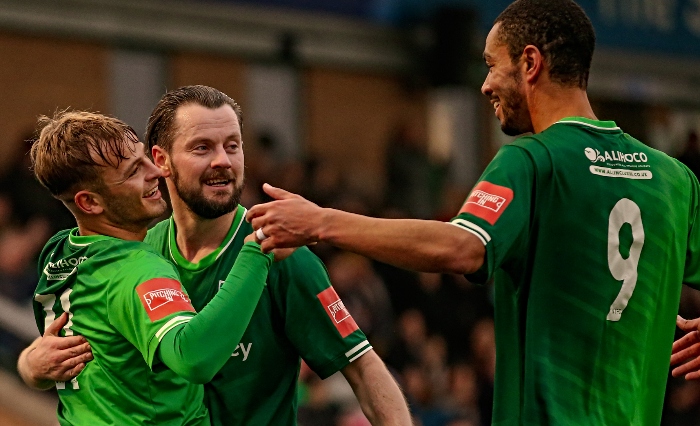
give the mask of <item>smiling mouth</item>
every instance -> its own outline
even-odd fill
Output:
[[[217,187],[224,187],[233,181],[230,179],[212,179],[204,182],[206,186]]]
[[[152,190],[146,193],[143,197],[144,198],[150,198],[154,196],[155,196],[158,191],[158,186],[155,186]]]

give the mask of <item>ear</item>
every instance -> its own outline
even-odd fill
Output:
[[[525,81],[531,84],[535,84],[546,66],[544,58],[540,50],[536,47],[532,45],[529,45],[524,48],[522,56],[522,65]]]
[[[152,155],[154,164],[160,169],[164,177],[169,177],[171,173],[169,163],[170,165],[170,161],[168,153],[161,146],[155,145],[152,148]]]
[[[76,206],[82,213],[90,215],[96,215],[100,214],[104,212],[103,201],[100,195],[90,191],[82,190],[75,194],[74,198],[74,202]]]

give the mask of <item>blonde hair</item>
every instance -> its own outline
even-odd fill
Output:
[[[99,167],[118,167],[121,161],[129,157],[134,151],[132,144],[139,143],[138,137],[133,129],[121,120],[101,114],[83,111],[59,111],[51,118],[42,115],[38,121],[39,136],[32,146],[30,154],[34,173],[39,182],[49,190],[54,197],[70,202],[75,194],[85,187],[98,191],[104,186]]]

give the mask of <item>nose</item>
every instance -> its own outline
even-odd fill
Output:
[[[485,95],[490,97],[493,91],[492,90],[490,86],[488,76],[487,76],[484,81],[481,88],[481,93]]]
[[[146,169],[146,180],[152,180],[157,179],[164,176],[160,168],[156,166],[155,165],[150,159],[146,159],[144,162],[144,166]]]
[[[228,154],[225,149],[222,145],[218,145],[214,152],[214,156],[211,163],[211,168],[231,168],[232,164]]]

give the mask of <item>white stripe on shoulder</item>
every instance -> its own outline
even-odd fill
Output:
[[[490,236],[484,229],[477,225],[473,223],[463,219],[456,219],[449,223],[451,224],[460,227],[466,230],[477,234],[484,243],[484,245],[492,240]]]
[[[184,323],[188,322],[192,319],[193,315],[191,316],[177,316],[172,318],[157,331],[155,335],[159,342],[161,341],[164,335],[178,325]]]
[[[245,220],[245,217],[247,213],[247,208],[242,208],[244,209],[242,218],[240,220],[235,232],[233,234],[228,242],[221,250],[217,255],[216,258],[217,260],[222,255],[234,240],[242,224]]]
[[[365,348],[365,349],[358,353],[356,355],[349,359],[349,362],[353,362],[354,361],[366,353],[373,348],[371,345],[370,345]]]
[[[613,127],[606,127],[598,126],[585,122],[574,120],[561,120],[556,123],[574,124],[578,124],[589,127],[599,130],[618,131],[622,130],[621,129],[621,128],[617,126]]]

